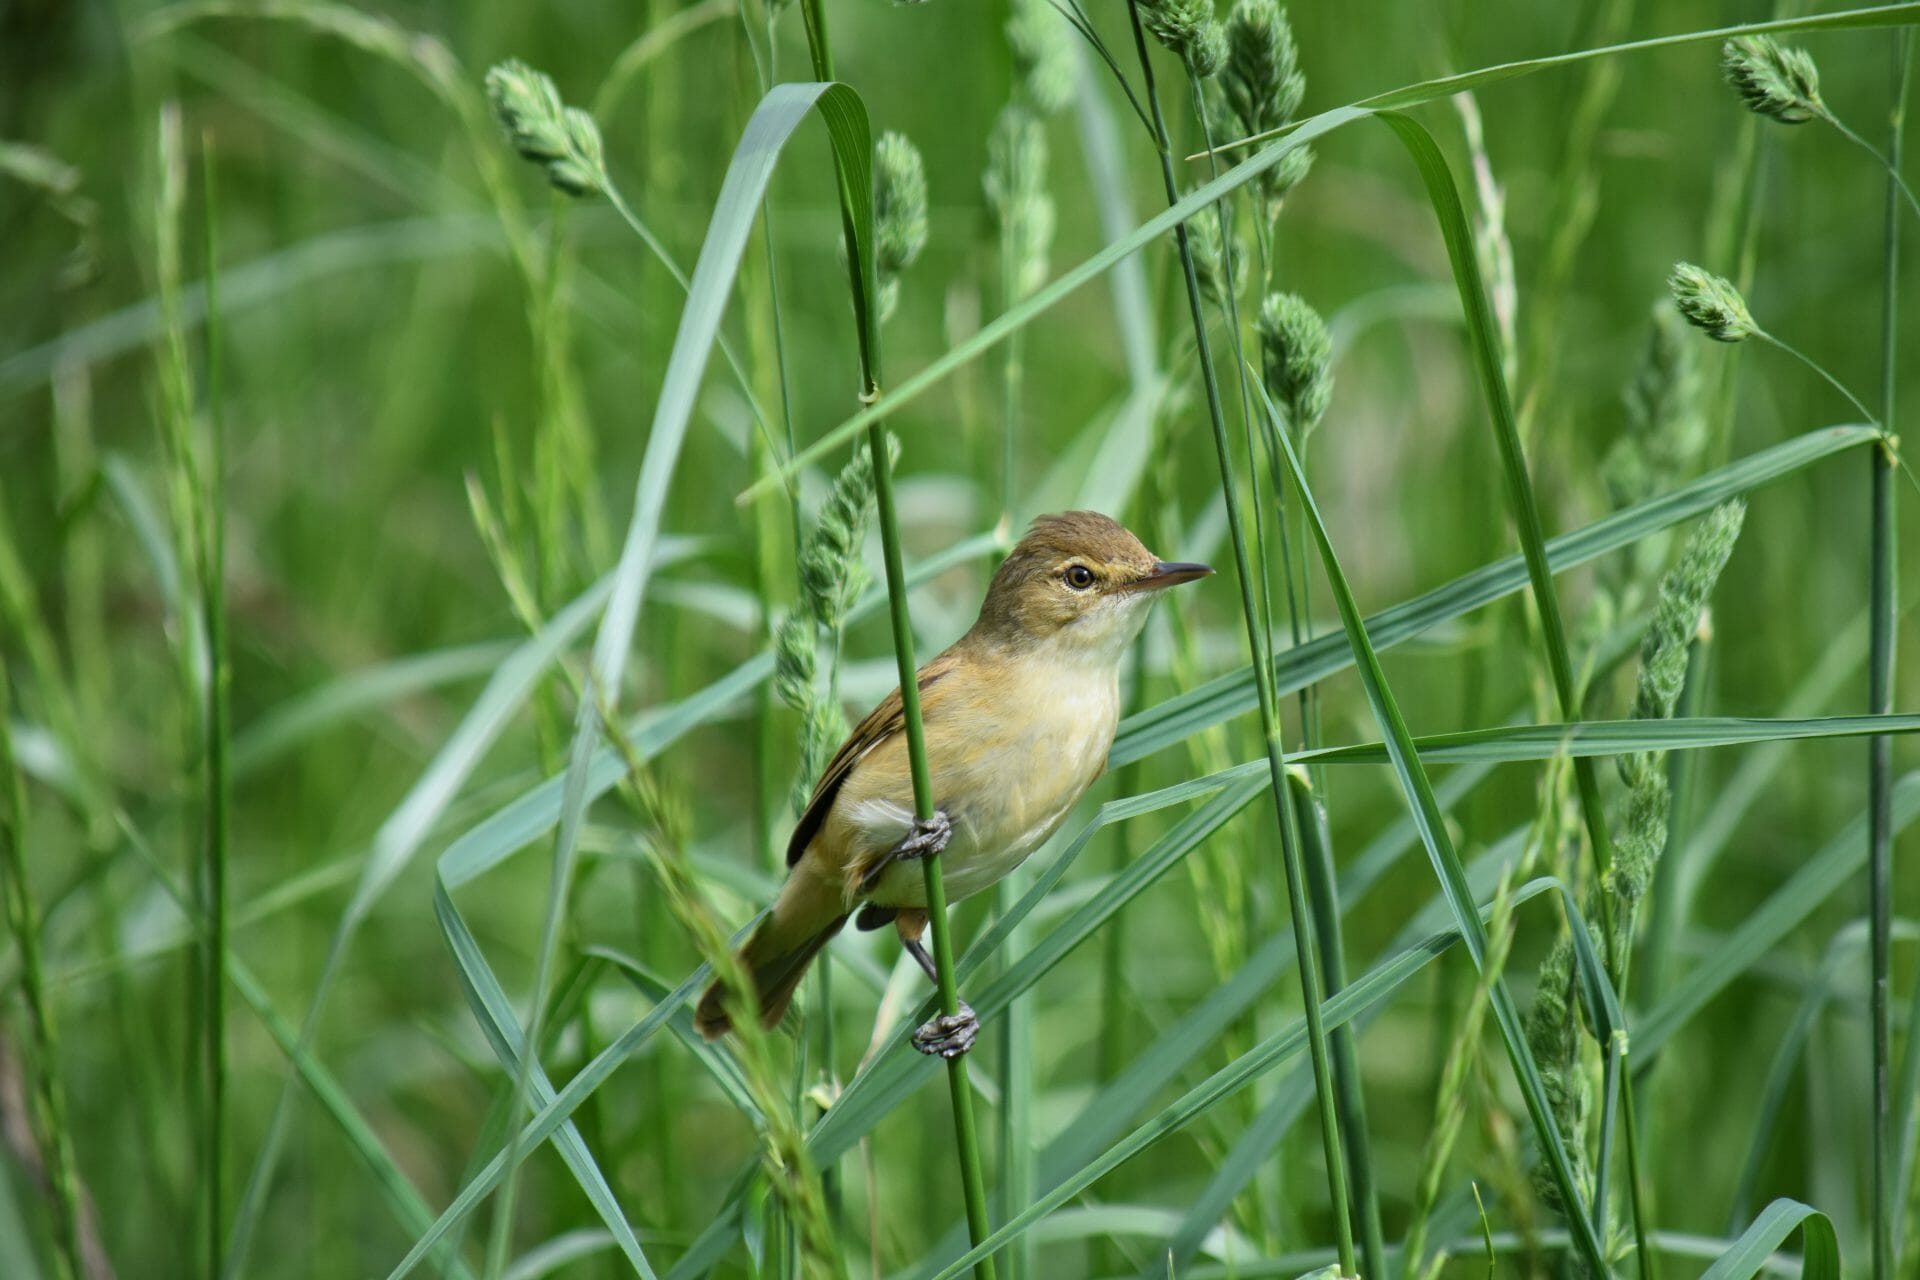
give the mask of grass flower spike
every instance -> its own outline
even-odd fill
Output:
[[[1730,343],[1740,342],[1760,332],[1738,290],[1727,280],[1691,263],[1681,262],[1674,267],[1669,279],[1669,287],[1681,314],[1691,323],[1718,341]]]
[[[1155,0],[1140,5],[1141,18],[1148,31],[1166,48],[1181,58],[1193,75],[1199,78],[1211,77],[1220,69],[1227,56],[1226,37],[1221,25],[1213,15],[1212,0]]]
[[[1227,58],[1216,83],[1228,112],[1243,135],[1263,134],[1291,122],[1303,102],[1306,80],[1298,64],[1298,51],[1285,10],[1272,0],[1239,0],[1226,23]],[[1286,195],[1307,175],[1315,158],[1311,147],[1301,146],[1289,152],[1257,178],[1253,185],[1260,207],[1270,222],[1276,216]]]
[[[1284,10],[1272,0],[1239,0],[1226,23],[1227,56],[1219,78],[1229,108],[1245,135],[1263,133],[1290,122],[1305,96],[1305,76],[1299,69],[1297,47]]]
[[[1008,255],[1012,270],[1012,293],[1015,298],[1027,298],[1046,281],[1049,252],[1054,233],[1055,208],[1045,186],[1048,161],[1047,139],[1040,121],[1033,113],[1015,102],[1002,110],[988,145],[988,164],[983,180],[985,196],[1001,229],[1002,252]]]
[[[1819,92],[1818,70],[1810,55],[1799,49],[1788,49],[1767,36],[1747,36],[1723,44],[1723,69],[1726,78],[1751,111],[1786,124],[1800,124],[1829,116]]]
[[[1039,114],[1049,114],[1061,110],[1072,100],[1075,84],[1076,64],[1068,25],[1047,0],[1013,0],[1004,30],[1012,54],[1018,97]]]
[[[920,153],[904,135],[889,130],[878,139],[874,151],[876,265],[880,279],[880,315],[883,320],[891,314],[897,302],[898,278],[920,255],[928,240],[928,195],[924,164]]]
[[[1265,300],[1256,324],[1266,385],[1294,432],[1301,438],[1311,432],[1326,412],[1332,392],[1332,350],[1329,332],[1320,314],[1297,294],[1276,292]]]
[[[525,159],[544,168],[549,182],[562,192],[577,197],[604,193],[607,187],[601,138],[595,122],[585,111],[564,104],[551,78],[516,59],[497,64],[487,74],[485,83],[489,102],[515,150]]]

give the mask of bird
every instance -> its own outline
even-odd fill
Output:
[[[936,984],[936,967],[921,941],[928,921],[923,858],[942,853],[943,882],[949,902],[983,891],[1017,867],[1052,835],[1104,770],[1120,713],[1119,670],[1159,591],[1212,574],[1206,564],[1162,562],[1120,523],[1096,511],[1071,511],[1040,516],[995,571],[973,627],[916,673],[935,814],[917,818],[901,696],[897,688],[857,725],[825,767],[787,845],[788,876],[776,901],[739,953],[740,970],[751,980],[762,1025],[778,1024],[814,956],[855,916],[862,931],[893,924],[904,947]],[[956,1014],[936,1017],[913,1033],[913,1045],[923,1053],[950,1059],[969,1051],[978,1035],[978,1019],[962,1001]],[[694,1025],[710,1041],[733,1027],[724,985],[716,978],[697,1006]]]

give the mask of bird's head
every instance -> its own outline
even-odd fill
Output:
[[[1157,558],[1125,527],[1097,511],[1073,511],[1040,516],[996,572],[973,632],[977,637],[1017,651],[1043,646],[1084,653],[1085,660],[1118,663],[1144,623],[1149,604],[1161,589],[1212,574],[1212,569],[1203,564],[1165,562]]]

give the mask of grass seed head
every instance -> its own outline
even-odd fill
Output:
[[[1730,343],[1740,342],[1760,332],[1738,290],[1727,280],[1691,263],[1682,262],[1675,265],[1669,278],[1669,287],[1679,311],[1686,320],[1715,340]]]
[[[551,185],[575,197],[602,193],[606,187],[603,148],[597,125],[585,111],[565,106],[552,79],[515,58],[492,67],[484,80],[489,101],[511,144],[523,158],[543,168]]]
[[[1047,141],[1040,119],[1030,110],[1016,101],[1002,110],[989,141],[988,164],[983,180],[984,195],[1000,229],[1001,250],[1012,267],[1013,300],[1025,298],[1045,283],[1055,223],[1055,206],[1045,187],[1049,160]]]
[[[874,149],[875,215],[877,263],[882,272],[897,273],[911,265],[923,250],[928,240],[928,195],[924,164],[920,152],[903,134],[891,131],[882,134]]]
[[[1768,36],[1747,36],[1725,42],[1722,52],[1723,74],[1751,111],[1786,124],[1801,124],[1828,114],[1820,93],[1817,67],[1805,50],[1783,47]]]
[[[1690,645],[1710,595],[1730,557],[1744,521],[1745,503],[1737,498],[1713,509],[1690,534],[1673,568],[1662,578],[1658,602],[1642,643],[1641,667],[1632,714],[1635,719],[1671,718],[1684,682]]]
[[[1332,350],[1329,332],[1320,314],[1297,294],[1278,293],[1267,296],[1256,324],[1266,385],[1290,427],[1302,439],[1314,429],[1329,406],[1332,389]]]
[[[1155,38],[1184,62],[1191,74],[1198,78],[1212,77],[1219,69],[1227,57],[1227,40],[1223,28],[1214,16],[1212,0],[1144,0],[1138,7],[1142,23]]]
[[[1299,69],[1297,47],[1284,9],[1272,0],[1239,0],[1226,23],[1227,56],[1219,78],[1231,114],[1245,135],[1263,133],[1291,121],[1304,98],[1305,76]]]
[[[796,710],[804,711],[811,704],[817,665],[817,628],[813,617],[804,609],[796,609],[783,620],[776,634],[774,683],[775,691],[784,703]]]
[[[1073,99],[1076,68],[1070,33],[1064,19],[1047,0],[1013,0],[1005,30],[1013,58],[1017,96],[1035,111],[1044,115],[1059,111]]]
[[[874,149],[875,253],[880,295],[878,301],[880,318],[889,318],[898,302],[898,276],[921,254],[929,237],[927,188],[924,164],[919,150],[901,133],[890,131],[879,137]]]
[[[1189,246],[1193,257],[1196,277],[1204,295],[1217,305],[1225,306],[1230,278],[1236,292],[1245,279],[1245,273],[1241,268],[1245,256],[1244,249],[1236,236],[1227,246],[1224,254],[1217,216],[1208,210],[1187,223]]]

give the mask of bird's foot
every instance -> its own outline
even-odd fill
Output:
[[[918,860],[938,854],[946,848],[952,836],[952,822],[944,810],[936,810],[931,818],[917,818],[902,839],[869,867],[860,881],[860,893],[870,893],[888,867],[897,860]]]
[[[952,823],[945,811],[936,809],[932,817],[924,819],[916,818],[908,833],[889,851],[889,859],[914,860],[936,855],[945,849],[952,835]]]
[[[979,1020],[970,1006],[961,1000],[954,1015],[938,1016],[916,1029],[911,1038],[914,1046],[921,1053],[949,1060],[956,1059],[971,1050],[977,1039],[979,1031]]]

